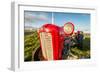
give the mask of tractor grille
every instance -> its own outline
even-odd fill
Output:
[[[41,34],[40,32],[40,37],[41,43],[42,51],[44,58],[46,58],[48,60],[53,60],[53,48],[52,41],[52,37],[51,33],[43,32]]]

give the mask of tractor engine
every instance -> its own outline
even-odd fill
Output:
[[[63,25],[65,26],[60,27],[54,24],[44,24],[38,31],[40,41],[41,51],[42,49],[42,54],[45,60],[61,60],[62,58],[62,53],[64,46],[64,41],[65,37],[71,36],[73,34],[74,30],[74,25],[70,22],[67,23]]]

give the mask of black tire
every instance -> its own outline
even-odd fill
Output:
[[[40,61],[39,53],[41,52],[41,48],[39,47],[36,51],[34,55],[34,61]]]
[[[39,47],[36,51],[34,55],[34,61],[44,61],[45,60],[42,54],[42,49]]]

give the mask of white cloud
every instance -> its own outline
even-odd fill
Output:
[[[25,16],[24,20],[25,18],[25,23],[30,23],[28,24],[35,23],[42,21],[48,21],[49,19],[48,18],[48,14],[44,12],[25,12]]]

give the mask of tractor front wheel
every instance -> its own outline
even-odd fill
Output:
[[[41,61],[45,60],[42,54],[42,49],[39,47],[35,52],[33,56],[33,60],[36,61]]]

